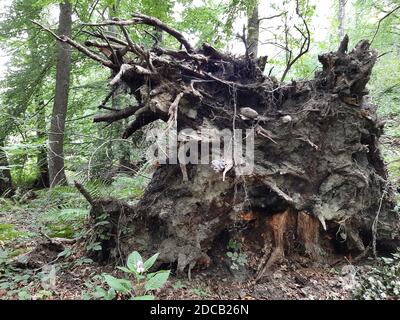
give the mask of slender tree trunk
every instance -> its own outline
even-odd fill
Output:
[[[37,157],[37,163],[38,175],[34,184],[34,187],[39,188],[46,188],[50,186],[49,175],[49,168],[47,158],[47,149],[44,144],[40,148],[39,153]],[[38,113],[37,126],[37,130],[36,134],[38,139],[41,140],[46,137],[46,123],[44,102],[41,98],[37,104],[38,108],[37,115]]]
[[[256,5],[251,13],[248,18],[247,27],[248,32],[247,37],[247,44],[248,48],[247,49],[249,54],[256,58],[258,53],[259,30],[259,22],[258,5]]]
[[[339,39],[343,39],[343,38],[345,35],[345,18],[346,14],[345,9],[346,1],[348,0],[337,0],[339,1],[338,18],[339,25],[338,28],[338,33]]]
[[[9,163],[6,155],[3,149],[5,145],[4,140],[0,140],[0,196],[2,196],[6,194],[12,194],[8,191],[12,191],[12,184],[11,173],[9,167]]]
[[[67,183],[64,167],[64,154],[63,149],[65,124],[68,102],[68,95],[70,78],[71,62],[71,55],[70,46],[64,43],[58,43],[58,53],[56,77],[56,86],[54,104],[49,137],[49,169],[50,187]],[[60,10],[58,34],[61,35],[71,36],[72,20],[72,8],[71,4],[68,0],[60,4]]]

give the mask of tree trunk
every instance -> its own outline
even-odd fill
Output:
[[[140,106],[96,117],[95,122],[111,122],[136,115],[122,135],[127,138],[144,126],[160,119],[167,124],[158,135],[161,140],[155,146],[157,156],[149,159],[157,168],[143,197],[137,205],[131,206],[115,199],[91,199],[93,220],[107,212],[111,223],[100,228],[106,228],[107,239],[101,238],[103,260],[123,256],[135,249],[148,255],[158,251],[160,262],[174,264],[179,272],[197,265],[220,265],[226,262],[227,243],[230,239],[241,243],[241,247],[248,257],[246,267],[260,279],[266,271],[283,258],[292,259],[301,254],[314,260],[331,261],[339,254],[361,254],[376,242],[379,250],[400,244],[398,217],[393,210],[393,195],[379,148],[383,125],[377,116],[376,107],[365,97],[368,93],[366,86],[378,55],[367,41],[362,41],[348,54],[348,37],[344,38],[337,51],[318,56],[323,67],[312,80],[300,80],[284,85],[273,78],[267,77],[255,65],[257,61],[246,56],[236,57],[219,52],[207,43],[195,50],[179,32],[150,17],[135,14],[135,23],[156,25],[175,37],[184,47],[186,51],[175,51],[158,48],[146,53],[138,46],[131,45],[131,52],[151,59],[141,59],[136,65],[127,60],[112,83],[128,85]],[[169,148],[163,148],[166,137],[171,137]],[[246,153],[239,147],[245,143]],[[195,150],[201,150],[200,160]],[[113,68],[108,62],[102,63]]]
[[[259,33],[259,23],[258,4],[257,6],[256,4],[248,18],[247,27],[247,39],[248,53],[254,57],[252,58],[257,58],[258,51]]]
[[[5,153],[3,149],[5,145],[4,140],[0,140],[0,196],[8,196],[12,195],[12,184],[11,173],[9,168],[9,164],[6,153]]]
[[[338,35],[339,39],[343,39],[343,38],[345,35],[345,15],[346,17],[345,8],[347,0],[338,0],[339,4],[338,13],[338,23],[339,21],[338,30]]]
[[[50,187],[67,183],[64,166],[64,133],[68,102],[69,87],[71,66],[71,50],[68,44],[59,42],[58,48],[56,74],[56,83],[54,103],[49,136],[49,147],[48,151]],[[72,5],[68,0],[60,4],[60,10],[58,34],[70,37],[71,35],[72,21]]]

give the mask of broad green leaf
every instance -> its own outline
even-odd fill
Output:
[[[129,293],[131,290],[132,292],[132,285],[130,281],[123,279],[119,279],[114,277],[110,275],[104,275],[105,280],[109,286],[115,290],[116,292],[123,293]]]
[[[122,271],[129,273],[131,273],[133,272],[129,269],[125,267],[120,267],[118,266],[117,268]]]
[[[155,254],[144,262],[144,265],[145,271],[148,271],[153,265],[157,259],[159,255],[159,253],[157,253]]]
[[[127,266],[131,271],[136,272],[137,272],[136,268],[138,260],[139,261],[143,261],[141,256],[137,251],[133,251],[128,257],[127,264]]]
[[[153,277],[148,280],[145,285],[145,289],[148,291],[151,290],[155,290],[161,288],[167,281],[169,277],[170,273],[170,271],[166,271],[168,272],[160,272],[156,273]]]
[[[107,292],[106,290],[99,286],[96,286],[94,294],[95,299],[96,298],[104,298],[106,296]]]
[[[143,295],[145,296],[140,296],[134,297],[130,300],[153,300],[156,298],[152,295]]]

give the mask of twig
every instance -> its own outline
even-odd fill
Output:
[[[304,39],[299,52],[297,56],[293,59],[292,58],[292,54],[291,50],[287,49],[289,50],[289,57],[288,61],[287,66],[282,76],[281,81],[282,82],[284,81],[288,73],[294,64],[304,55],[309,51],[311,42],[311,34],[307,23],[305,19],[299,10],[299,2],[300,1],[296,0],[296,12],[297,14],[301,19],[303,23],[306,30],[306,34],[304,34],[296,25],[295,27],[297,31],[301,34]]]
[[[100,107],[104,107],[114,94],[118,88],[113,88],[113,89],[106,97],[102,102],[100,106],[99,105],[99,109]]]
[[[38,26],[47,32],[48,32],[54,37],[61,42],[67,43],[74,47],[79,51],[87,56],[92,59],[99,62],[105,66],[111,68],[111,69],[115,69],[118,67],[115,65],[110,61],[106,60],[95,54],[80,44],[76,42],[68,37],[63,35],[59,36],[53,32],[53,31],[37,22],[33,20],[29,20]]]
[[[389,12],[383,17],[379,20],[375,33],[370,43],[372,46],[372,44],[374,41],[376,37],[376,36],[378,33],[382,22],[392,14],[399,9],[400,9],[400,5],[398,6]]]
[[[94,202],[92,197],[88,191],[84,188],[82,184],[81,184],[76,181],[74,181],[75,186],[78,190],[85,198],[89,203],[92,207]]]
[[[107,26],[109,25],[126,26],[138,24],[144,24],[156,27],[166,32],[178,40],[185,48],[190,53],[194,51],[194,50],[190,44],[181,33],[165,24],[156,18],[136,13],[135,13],[132,20],[117,20],[119,19],[108,20],[98,23],[87,23],[83,25],[96,26]]]
[[[118,38],[114,37],[110,35],[102,35],[95,33],[84,30],[82,32],[89,35],[94,37],[97,38],[105,40],[103,37],[103,36],[107,37],[110,42],[115,42],[113,43],[119,44],[126,47],[128,44],[122,40]]]
[[[259,21],[260,22],[264,20],[269,20],[280,17],[288,12],[283,11],[285,12],[282,12],[278,14],[271,16],[258,19]]]
[[[168,131],[173,125],[177,120],[178,109],[179,103],[182,97],[183,97],[183,93],[182,92],[178,94],[173,102],[170,106],[168,114],[169,114],[170,118],[169,118],[167,127],[164,131]]]
[[[380,199],[378,210],[375,218],[372,225],[372,234],[373,238],[372,245],[373,253],[376,260],[377,257],[376,245],[377,235],[377,227],[379,220],[379,218],[381,211],[383,200],[386,195],[387,191],[387,189],[385,189]]]
[[[121,110],[113,109],[114,113],[111,114],[101,115],[96,116],[93,121],[96,123],[99,122],[106,122],[111,123],[128,117],[134,115],[137,110],[142,106],[139,105],[137,106],[131,106]]]
[[[120,29],[121,29],[124,35],[129,47],[132,51],[133,52],[138,55],[142,57],[144,56],[144,52],[143,51],[140,47],[135,44],[134,44],[129,35],[126,29],[123,25],[120,25]]]
[[[107,43],[107,45],[111,51],[113,58],[114,61],[112,62],[118,65],[120,65],[121,64],[118,58],[113,46],[111,44],[108,38],[104,35],[103,31],[99,26],[98,30],[99,32],[104,38]]]

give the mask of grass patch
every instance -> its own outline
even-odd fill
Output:
[[[3,243],[9,242],[18,238],[26,238],[31,236],[31,233],[29,232],[17,230],[15,229],[14,225],[10,224],[0,224],[0,241],[5,242]]]

